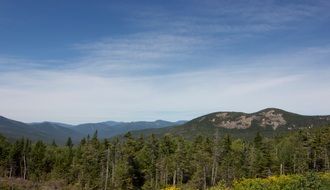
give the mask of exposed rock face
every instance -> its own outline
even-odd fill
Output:
[[[228,113],[224,112],[222,113],[220,113],[216,114],[216,116],[223,119],[227,118]]]
[[[287,123],[285,119],[284,119],[282,114],[280,113],[276,113],[275,110],[270,110],[266,112],[262,112],[261,115],[262,117],[260,126],[264,127],[271,126],[272,126],[275,131],[279,126],[282,126],[286,124]]]
[[[251,124],[252,122],[255,118],[255,116],[246,116],[244,115],[234,120],[228,120],[222,121],[218,124],[215,126],[219,127],[231,129],[245,129],[251,127]]]
[[[271,127],[275,130],[279,127],[287,124],[287,122],[284,118],[282,113],[277,112],[273,109],[269,109],[262,112],[251,114],[237,113],[225,112],[217,113],[212,117],[203,117],[199,119],[199,123],[205,120],[207,120],[217,127],[231,129],[246,129],[251,127],[253,122],[262,127]]]

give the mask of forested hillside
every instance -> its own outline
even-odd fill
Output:
[[[100,139],[113,137],[114,136],[127,133],[127,132],[132,131],[151,128],[157,128],[157,129],[170,126],[183,124],[185,121],[170,122],[162,120],[150,121],[122,122],[109,121],[96,123],[87,123],[76,125],[71,125],[63,123],[51,122],[27,123],[22,122],[10,119],[0,116],[0,133],[11,141],[22,138],[27,138],[35,142],[41,140],[47,143],[51,143],[54,139],[60,145],[64,145],[68,137],[72,137],[71,138],[73,142],[79,142],[84,136],[91,135],[97,130],[99,131],[99,137]]]
[[[97,130],[99,135],[99,139],[109,138],[119,136],[123,136],[126,132],[131,132],[134,137],[138,137],[142,135],[146,136],[154,134],[159,138],[167,134],[171,134],[175,136],[180,136],[192,140],[196,138],[200,135],[212,138],[218,130],[218,137],[224,137],[225,133],[237,138],[248,139],[252,140],[258,131],[265,137],[273,137],[304,128],[311,128],[318,127],[330,124],[330,116],[309,116],[301,115],[274,108],[268,108],[254,113],[232,112],[217,112],[198,117],[187,122],[183,121],[171,122],[162,120],[150,121],[122,122],[109,121],[96,123],[88,123],[77,125],[71,125],[53,122],[27,123],[13,120],[0,116],[0,132],[11,141],[22,138],[28,138],[34,142],[41,140],[47,143],[51,143],[54,139],[60,145],[64,145],[69,136],[73,142],[78,143],[84,136],[91,135]]]
[[[46,188],[73,189],[161,189],[170,186],[175,186],[182,189],[206,189],[212,187],[234,187],[238,180],[245,178],[265,178],[272,176],[292,174],[303,175],[309,172],[330,172],[330,126],[320,127],[321,128],[303,129],[289,133],[282,137],[272,138],[263,137],[259,133],[250,141],[232,137],[228,135],[220,138],[216,132],[212,138],[199,136],[192,140],[185,140],[184,138],[167,135],[161,138],[157,138],[153,135],[145,137],[134,138],[128,132],[123,139],[105,140],[99,140],[97,132],[91,137],[83,138],[79,144],[73,145],[71,139],[67,141],[66,146],[59,146],[55,144],[47,145],[41,141],[33,143],[28,139],[18,140],[14,143],[9,143],[4,137],[0,137],[0,172],[2,189],[39,189]]]
[[[228,134],[234,137],[245,139],[253,139],[256,133],[258,132],[267,137],[273,137],[293,131],[306,128],[322,127],[320,126],[330,125],[330,116],[325,115],[323,116],[312,116],[302,115],[275,108],[267,108],[254,113],[234,112],[218,112],[212,113],[198,117],[182,125],[167,127],[159,129],[148,129],[131,132],[134,136],[155,134],[158,136],[163,136],[166,134],[171,134],[177,136],[181,136],[187,139],[193,139],[200,135],[206,136],[212,138],[217,130],[220,137],[224,137],[224,135]]]

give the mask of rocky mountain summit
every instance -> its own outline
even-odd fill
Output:
[[[205,115],[194,119],[182,125],[157,129],[149,129],[135,132],[138,134],[152,134],[161,135],[168,134],[177,135],[190,138],[200,135],[213,137],[216,131],[220,132],[220,136],[222,135],[229,134],[236,137],[247,137],[249,138],[254,136],[256,132],[260,132],[267,136],[274,136],[274,135],[300,129],[326,126],[330,125],[330,116],[307,116],[289,112],[275,108],[268,108],[254,113],[234,112],[217,112]]]

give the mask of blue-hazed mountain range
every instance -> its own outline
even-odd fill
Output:
[[[117,135],[123,134],[129,131],[139,130],[153,128],[159,128],[182,124],[186,121],[181,121],[173,122],[161,120],[151,121],[122,122],[110,121],[95,123],[88,123],[76,125],[71,125],[62,123],[52,122],[28,123],[17,121],[0,116],[0,133],[8,138],[8,139],[13,140],[18,139],[23,137],[28,138],[34,141],[38,140],[42,140],[46,142],[50,142],[54,141],[60,144],[64,144],[68,137],[71,137],[74,142],[77,142],[84,137],[91,135],[97,130],[99,138],[110,138]]]

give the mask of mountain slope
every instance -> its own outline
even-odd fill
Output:
[[[185,121],[172,122],[160,120],[156,120],[156,121],[149,122],[145,121],[129,122],[112,122],[114,121],[109,122],[93,123],[88,123],[75,126],[71,129],[78,131],[86,135],[88,134],[92,134],[97,130],[100,138],[107,138],[121,134],[125,133],[129,131],[134,131],[138,130],[155,128],[157,129],[170,126],[183,124]]]
[[[77,142],[81,140],[84,136],[84,134],[67,127],[63,127],[66,125],[56,123],[48,122],[44,122],[40,123],[28,124],[31,125],[29,126],[37,130],[42,133],[47,134],[47,141],[49,142],[54,139],[57,142],[61,144],[65,143],[68,137],[71,137],[73,141],[73,142]]]
[[[136,132],[132,134],[138,135],[143,134],[148,135],[150,134],[163,135],[167,133],[183,136],[187,138],[191,138],[198,135],[213,136],[217,130],[220,136],[225,134],[229,134],[236,137],[247,138],[253,137],[257,131],[267,136],[273,136],[282,133],[303,128],[309,127],[309,128],[322,126],[330,124],[330,116],[305,116],[274,108],[268,108],[254,113],[232,112],[217,112],[205,115],[194,119],[180,126],[170,127],[159,129],[149,129]]]
[[[70,136],[74,138],[75,139],[81,138],[83,136],[78,133],[72,130],[49,122],[39,123],[33,123],[29,124],[13,120],[0,116],[0,133],[8,138],[8,139],[13,140],[18,139],[23,137],[28,138],[34,141],[38,140],[42,140],[46,142],[51,142],[52,140],[56,140],[56,142],[60,143],[64,143],[66,139]]]
[[[5,136],[10,139],[16,139],[24,136],[29,138],[33,140],[40,139],[42,139],[46,137],[46,134],[40,132],[33,127],[29,126],[28,124],[5,118],[5,117],[0,116],[0,132]]]
[[[196,137],[197,135],[212,136],[218,131],[218,135],[230,134],[236,137],[249,138],[254,136],[257,131],[267,136],[272,136],[301,128],[310,127],[308,128],[330,125],[330,116],[306,116],[297,114],[274,108],[269,108],[254,113],[232,112],[217,112],[205,115],[194,119],[188,122],[183,121],[175,122],[171,122],[160,120],[149,122],[144,121],[130,122],[119,122],[111,121],[96,123],[90,123],[73,126],[61,123],[47,122],[29,124],[5,118],[0,116],[0,133],[12,140],[24,137],[34,140],[43,140],[50,143],[53,139],[62,144],[66,141],[68,137],[72,138],[74,142],[78,142],[83,136],[92,135],[97,129],[99,138],[108,138],[128,132],[132,130],[133,135],[146,135],[155,134],[160,136],[169,133],[190,138]]]
[[[0,133],[8,138],[8,139],[13,140],[18,139],[23,137],[28,138],[34,141],[38,140],[42,140],[49,143],[54,140],[60,144],[64,144],[69,136],[75,142],[79,142],[84,136],[91,135],[98,129],[98,136],[101,138],[109,138],[113,136],[125,133],[129,131],[139,130],[143,129],[152,128],[158,128],[167,127],[173,125],[183,124],[184,121],[175,122],[171,122],[159,120],[152,122],[141,121],[133,122],[119,122],[111,121],[96,123],[91,123],[76,125],[75,126],[62,123],[51,122],[31,123],[25,123],[13,120],[0,116]]]

